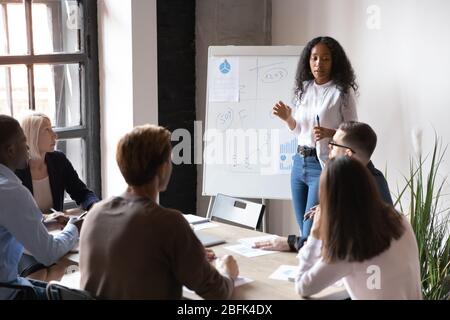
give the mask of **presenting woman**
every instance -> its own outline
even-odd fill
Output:
[[[331,37],[318,37],[310,41],[303,50],[298,64],[295,87],[295,110],[280,101],[273,108],[273,113],[286,123],[290,131],[298,137],[298,151],[294,158],[293,168],[291,174],[291,190],[296,219],[300,228],[301,237],[300,248],[309,235],[312,223],[312,219],[303,222],[305,213],[318,203],[318,191],[319,179],[323,164],[328,160],[328,143],[340,123],[357,119],[354,95],[358,87],[355,81],[355,75],[350,62],[340,44]]]

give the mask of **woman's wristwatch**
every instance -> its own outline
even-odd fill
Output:
[[[298,251],[297,246],[297,238],[299,238],[295,235],[289,235],[287,240],[290,250],[294,252]]]

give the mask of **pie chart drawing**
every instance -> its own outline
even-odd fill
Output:
[[[220,64],[219,68],[221,72],[221,73],[226,74],[230,72],[231,70],[231,66],[227,60],[224,60],[224,62]]]

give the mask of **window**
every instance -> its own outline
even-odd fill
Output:
[[[96,1],[88,0],[0,0],[0,113],[18,118],[26,111],[33,110],[47,114],[56,128],[59,138],[57,149],[65,152],[80,176],[96,193],[100,196],[100,166],[98,72],[97,31],[97,14]]]

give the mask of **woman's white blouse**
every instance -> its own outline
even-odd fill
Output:
[[[314,138],[313,129],[317,124],[316,116],[319,116],[320,126],[325,128],[336,129],[342,122],[349,121],[357,121],[356,104],[353,89],[349,89],[347,94],[342,93],[337,86],[332,80],[322,85],[316,84],[314,80],[304,82],[304,93],[300,102],[297,96],[295,103],[294,118],[296,122],[296,127],[291,131],[298,136],[298,145],[313,147],[317,147],[317,153],[322,164],[328,159],[328,146],[329,138],[325,138],[316,143]]]

